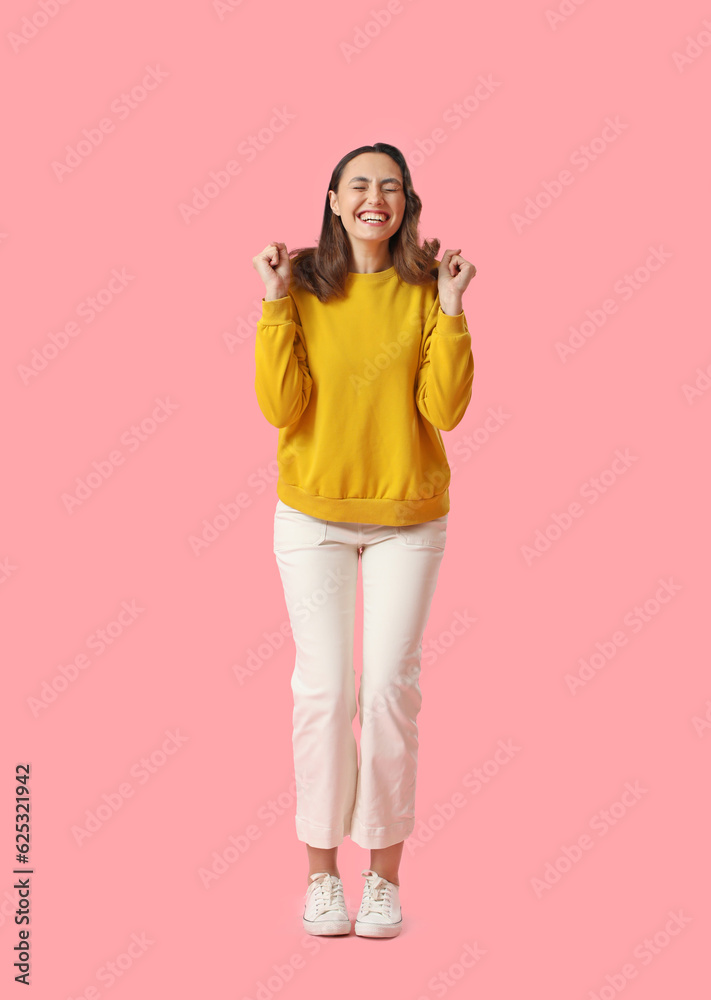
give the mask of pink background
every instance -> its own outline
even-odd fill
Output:
[[[693,0],[664,5],[564,0],[557,23],[544,3],[432,5],[419,0],[387,5],[212,3],[67,3],[9,0],[3,6],[4,175],[0,246],[3,292],[3,514],[0,541],[3,648],[0,912],[1,980],[14,986],[13,770],[18,761],[32,763],[32,984],[36,998],[158,997],[442,996],[600,998],[708,998],[709,870],[708,760],[710,751],[708,457],[711,373],[708,305],[710,8]],[[420,234],[458,248],[479,270],[463,297],[476,366],[472,401],[463,422],[444,437],[452,468],[448,546],[424,641],[416,831],[406,844],[400,873],[404,931],[396,940],[309,938],[300,927],[307,852],[295,836],[291,735],[293,643],[275,639],[288,620],[272,546],[277,432],[263,419],[254,395],[254,331],[264,290],[250,259],[276,238],[292,248],[317,241],[330,170],[346,151],[379,140],[403,150],[424,205]],[[346,839],[338,855],[351,917],[357,911],[368,853]],[[612,311],[564,362],[556,348],[607,302]],[[234,174],[186,221],[179,209],[231,161]],[[55,166],[106,118],[104,139],[59,178]],[[241,493],[243,506],[197,554],[190,542]],[[64,499],[92,469],[112,470],[70,514]],[[572,693],[566,680],[596,653],[603,648],[587,682]],[[92,317],[87,301],[109,286],[113,269],[126,274]],[[104,819],[78,844],[75,832],[97,808]],[[221,874],[206,887],[200,873],[227,852]],[[501,740],[518,748],[506,763],[490,764]],[[150,91],[139,90],[149,68],[160,69]],[[651,248],[662,249],[656,270],[644,270]],[[95,636],[116,621],[109,646]],[[151,424],[157,399],[171,403]]]

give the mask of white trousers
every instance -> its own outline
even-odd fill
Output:
[[[293,695],[293,749],[297,794],[295,824],[298,839],[316,848],[337,847],[346,835],[363,848],[384,848],[406,839],[414,830],[418,735],[416,720],[422,702],[418,681],[423,637],[445,547],[448,514],[421,524],[400,526],[330,521],[307,515],[278,500],[274,520],[274,552],[280,573],[296,651],[291,684]],[[363,663],[357,703],[361,730],[359,767],[353,722],[356,712],[355,674],[353,659],[356,594],[359,557],[362,561],[363,607]]]

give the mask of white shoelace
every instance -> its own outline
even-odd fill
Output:
[[[329,874],[319,879],[315,879],[313,883],[315,887],[313,890],[315,897],[316,917],[321,914],[330,910],[345,910],[342,882],[335,877]]]
[[[361,874],[366,876],[361,911],[362,915],[373,912],[385,915],[390,913],[392,886],[388,881],[374,874],[368,875],[363,871]]]

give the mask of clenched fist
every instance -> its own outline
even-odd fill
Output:
[[[265,300],[269,300],[283,297],[287,295],[290,281],[291,269],[290,260],[285,243],[274,241],[265,247],[261,253],[252,258],[253,265],[264,282],[266,291]]]

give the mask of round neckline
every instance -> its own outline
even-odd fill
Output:
[[[387,280],[396,275],[394,264],[388,268],[382,271],[366,273],[356,272],[347,272],[348,279],[360,282],[373,282]]]

